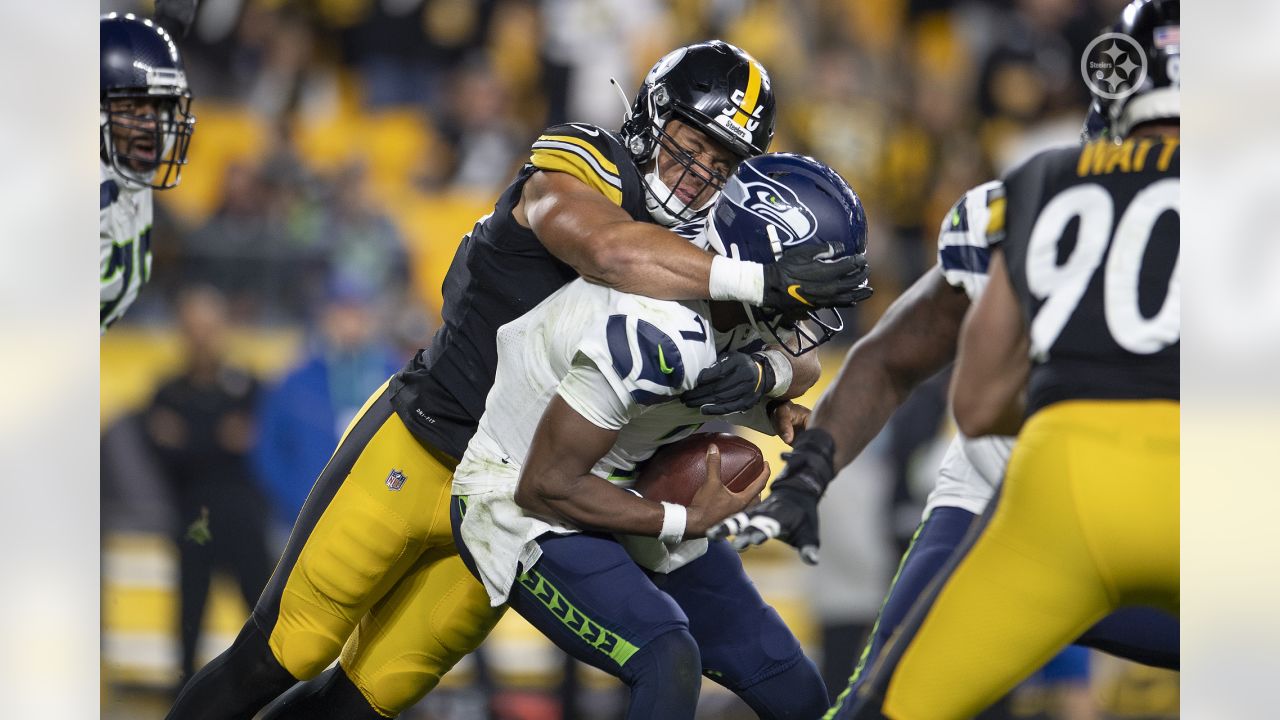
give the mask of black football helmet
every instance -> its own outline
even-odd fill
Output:
[[[866,254],[868,227],[866,215],[858,195],[834,169],[808,156],[786,153],[771,153],[742,162],[714,204],[705,227],[710,248],[726,257],[765,264],[774,263],[788,253],[813,252],[813,263]],[[844,328],[838,309],[830,308],[808,311],[794,316],[743,304],[749,321],[763,338],[770,338],[796,357],[827,342]]]
[[[705,165],[677,145],[664,128],[673,116],[692,126],[727,148],[740,159],[755,157],[767,151],[774,133],[776,110],[770,79],[764,67],[741,49],[720,40],[713,40],[679,48],[660,59],[649,72],[637,94],[620,132],[635,163],[643,169],[654,162],[660,149],[670,153],[685,169],[708,181],[718,191],[727,179],[725,175]],[[691,219],[714,201],[714,195],[700,208],[688,208],[659,177],[656,170],[646,172],[644,184],[648,209],[655,221],[670,226]]]
[[[1104,97],[1094,91],[1095,100],[1106,123],[1107,136],[1116,140],[1126,137],[1133,128],[1142,123],[1160,120],[1177,120],[1180,116],[1180,19],[1179,0],[1133,0],[1123,10],[1119,20],[1109,31],[1130,36],[1140,47],[1146,59],[1146,75],[1132,92],[1119,98]]]
[[[128,14],[111,13],[100,17],[100,151],[102,159],[127,181],[157,189],[171,188],[179,183],[195,121],[190,111],[191,96],[179,51],[167,32],[151,21]]]

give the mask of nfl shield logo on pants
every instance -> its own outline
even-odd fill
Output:
[[[407,477],[400,471],[392,469],[386,479],[386,486],[393,491],[397,491],[401,489]]]

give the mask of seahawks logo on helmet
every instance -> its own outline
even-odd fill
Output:
[[[767,177],[748,165],[743,165],[724,187],[725,200],[742,209],[766,221],[777,231],[781,247],[788,247],[802,243],[816,235],[817,223],[814,215],[798,198],[792,189]]]

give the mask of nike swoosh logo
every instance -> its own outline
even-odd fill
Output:
[[[600,130],[575,123],[570,123],[570,127],[571,126],[590,136],[598,136]]]
[[[804,304],[804,305],[812,307],[812,303],[798,293],[799,284],[792,284],[787,287],[787,294]]]
[[[670,374],[674,372],[674,368],[667,366],[661,344],[658,348],[659,369],[664,374]]]

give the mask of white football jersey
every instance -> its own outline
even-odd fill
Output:
[[[926,516],[935,506],[958,507],[976,514],[982,513],[1002,479],[1011,453],[1014,437],[990,436],[977,439],[969,439],[958,433],[946,452],[940,468],[938,482],[928,498],[924,512]],[[986,230],[990,215],[988,202],[990,194],[1001,186],[997,180],[969,190],[950,211],[941,226],[938,244],[938,263],[949,285],[964,291],[972,302],[977,302],[987,283],[990,248]]]
[[[534,539],[546,532],[573,533],[579,528],[528,516],[514,503],[514,492],[538,422],[553,396],[557,394],[594,425],[620,431],[616,443],[591,471],[596,475],[629,488],[637,464],[651,456],[660,446],[693,434],[708,417],[678,401],[678,396],[695,385],[698,373],[715,362],[718,349],[751,349],[762,343],[753,333],[739,328],[731,333],[717,333],[711,326],[707,301],[663,301],[619,292],[578,279],[566,285],[525,315],[501,327],[497,335],[498,367],[477,431],[455,471],[452,493],[469,498],[462,534],[472,552],[493,603],[504,602],[519,565],[528,569],[541,554]],[[751,411],[722,417],[727,421],[772,433],[762,404]]]
[[[152,188],[129,183],[117,174],[105,162],[100,165],[100,332],[105,333],[106,329],[123,315],[135,300],[142,286],[150,278],[152,258],[150,240],[153,211]]]

